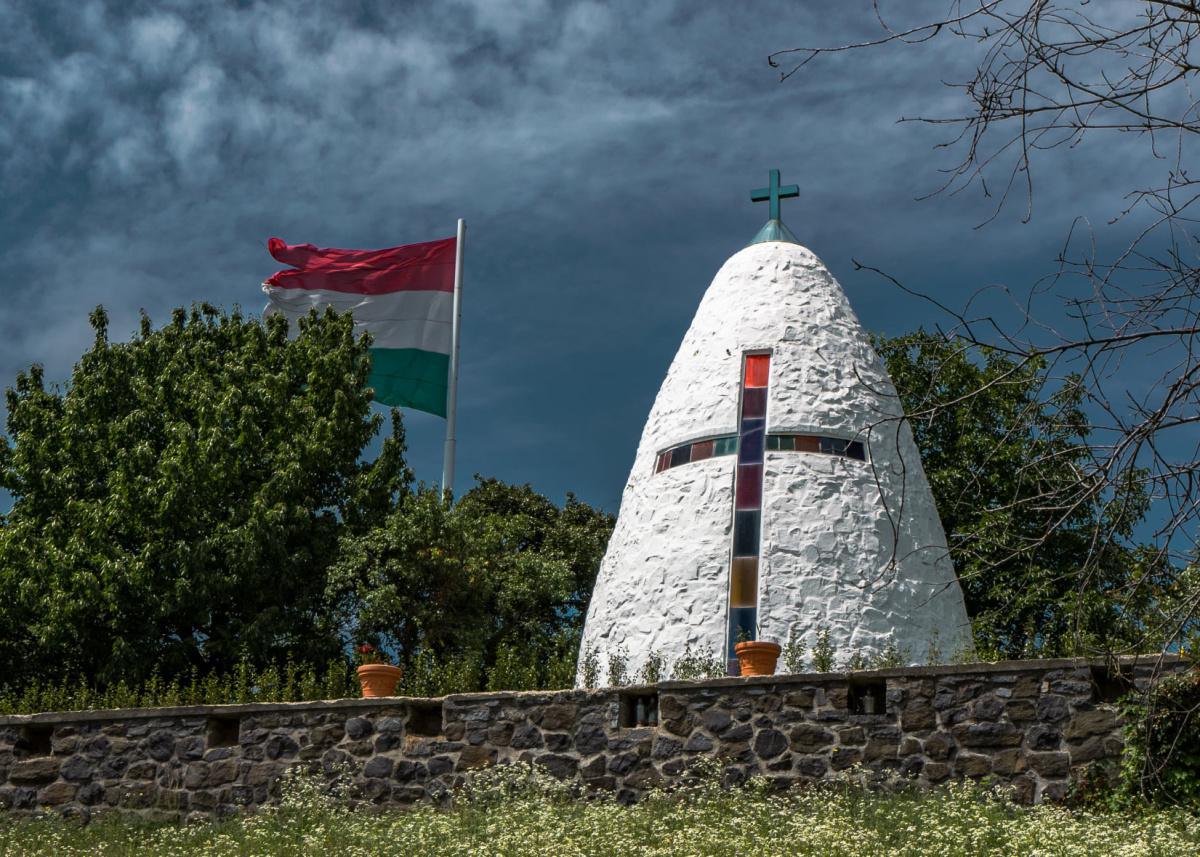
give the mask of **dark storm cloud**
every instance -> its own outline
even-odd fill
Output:
[[[1073,215],[1105,222],[1120,192],[1090,179],[1128,162],[1118,145],[1055,161],[1040,183],[1037,218],[1025,227],[1011,214],[982,232],[971,229],[991,211],[975,194],[917,204],[913,198],[937,185],[939,130],[896,123],[897,117],[955,112],[953,92],[940,83],[968,74],[971,48],[954,42],[833,57],[781,86],[765,55],[796,44],[842,42],[874,33],[867,3],[552,3],[548,2],[330,3],[39,3],[0,5],[0,189],[4,311],[0,323],[0,380],[37,361],[62,380],[90,338],[85,315],[98,302],[110,308],[114,336],[134,328],[140,307],[160,322],[174,306],[200,300],[257,311],[263,301],[257,285],[276,268],[263,247],[268,236],[335,246],[383,246],[449,235],[457,215],[469,220],[459,470],[529,482],[556,497],[567,489],[614,510],[647,409],[704,289],[721,263],[748,240],[765,217],[747,198],[774,165],[803,190],[784,212],[790,226],[838,274],[867,327],[897,333],[927,321],[925,306],[852,269],[851,256],[881,265],[944,297],[965,294],[986,282],[1026,280],[1044,271]],[[436,480],[442,423],[420,414],[408,419],[418,475]],[[935,3],[903,5],[909,16],[943,8]]]

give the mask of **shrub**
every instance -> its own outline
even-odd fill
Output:
[[[1200,808],[1200,669],[1194,666],[1186,672],[1161,679],[1145,694],[1125,705],[1126,746],[1122,761],[1122,791],[1125,796],[1138,798],[1156,804],[1181,804]]]

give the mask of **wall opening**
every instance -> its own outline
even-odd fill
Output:
[[[618,726],[623,728],[649,727],[658,725],[658,692],[645,692],[643,693],[621,693],[619,697],[620,704],[619,711]]]
[[[51,740],[54,728],[52,725],[30,724],[20,728],[15,748],[28,756],[49,756],[52,752]]]
[[[234,747],[239,743],[240,733],[240,718],[228,716],[209,716],[206,723],[206,748]]]
[[[406,727],[406,731],[408,735],[427,737],[436,737],[443,734],[443,716],[441,703],[414,703],[409,705],[409,712]]]
[[[861,680],[851,682],[848,689],[848,702],[850,714],[886,714],[886,680]]]
[[[1132,673],[1128,671],[1119,669],[1113,669],[1107,666],[1091,666],[1091,675],[1095,700],[1102,703],[1117,703],[1125,696],[1135,689]]]

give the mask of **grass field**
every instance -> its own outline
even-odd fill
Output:
[[[657,855],[971,855],[1119,855],[1123,856],[1200,854],[1200,816],[1179,809],[1126,813],[1068,810],[1054,807],[1020,808],[975,786],[953,786],[922,796],[912,794],[878,795],[850,785],[773,794],[759,784],[728,792],[709,781],[626,808],[609,800],[579,800],[554,782],[515,767],[485,776],[448,811],[430,808],[375,813],[352,809],[347,794],[325,794],[316,783],[297,777],[287,784],[282,805],[261,813],[216,824],[147,825],[103,817],[86,826],[57,819],[0,820],[0,855],[81,855],[333,855],[337,857],[376,855],[466,855],[653,857]]]

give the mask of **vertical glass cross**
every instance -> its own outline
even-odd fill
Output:
[[[769,220],[780,220],[780,199],[799,197],[799,186],[794,184],[780,187],[780,171],[772,168],[769,172],[769,187],[751,190],[751,198],[753,202],[769,201]]]

